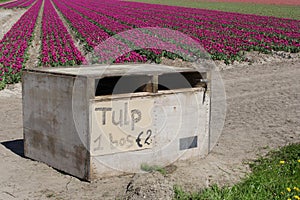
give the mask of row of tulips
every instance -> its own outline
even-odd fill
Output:
[[[148,47],[152,46],[151,51],[157,52],[155,54],[163,54],[168,57],[173,58],[177,53],[182,57],[199,57],[203,58],[205,50],[200,46],[198,42],[177,31],[172,31],[167,29],[151,28],[144,29],[138,30],[127,34],[134,34],[138,35],[139,39],[127,37],[129,41],[134,42],[136,48],[143,47]],[[108,30],[112,30],[117,33],[137,27],[141,28],[144,27],[150,27],[153,23],[152,24],[141,21],[139,21],[135,18],[130,18],[128,14],[123,22],[121,15],[115,12],[111,12],[108,10],[106,10],[104,6],[98,6],[92,4],[84,6],[83,2],[77,2],[75,3],[69,3],[68,5],[75,10],[79,12],[83,15],[96,22],[99,24],[102,22],[103,27]],[[156,46],[156,49],[163,49],[174,52],[175,54],[170,54],[162,51],[154,50],[153,46]],[[130,23],[134,21],[137,23],[130,25],[125,25]],[[140,31],[148,35],[137,33]],[[114,26],[111,26],[112,22],[114,22]],[[154,56],[155,57],[149,59],[158,59]],[[123,24],[125,20],[127,23]],[[152,55],[147,54],[151,57]]]
[[[16,1],[4,3],[2,4],[0,4],[0,7],[6,8],[10,8],[17,7],[19,5],[24,3],[28,1],[29,0],[16,0]]]
[[[109,63],[113,62],[117,63],[130,62],[143,62],[147,61],[146,56],[138,54],[140,53],[133,50],[138,48],[129,44],[125,41],[118,38],[112,38],[108,41],[117,46],[107,45],[101,49],[100,53],[98,46],[115,34],[114,30],[120,32],[120,26],[123,31],[131,27],[127,26],[123,26],[112,20],[108,18],[101,18],[100,16],[92,19],[82,14],[82,12],[78,11],[67,5],[68,1],[64,1],[52,0],[58,9],[69,23],[73,30],[84,45],[87,52],[91,52],[91,62],[94,63]],[[122,49],[122,53],[116,57],[116,49]],[[104,28],[109,24],[112,29]],[[86,15],[92,16],[86,11]],[[105,25],[99,25],[100,22]]]
[[[187,54],[186,50],[176,46],[172,43],[170,43],[152,35],[143,33],[141,30],[136,30],[133,32],[126,32],[121,35],[116,36],[113,40],[119,40],[130,47],[123,50],[132,49],[136,52],[132,56],[126,57],[123,56],[124,62],[131,60],[128,58],[132,58],[131,61],[144,61],[144,59],[138,59],[135,57],[139,57],[139,54],[146,55],[147,60],[151,60],[156,62],[160,62],[162,55],[173,58],[175,54],[170,53],[170,51],[179,54]],[[132,26],[126,25],[116,21],[110,17],[107,17],[83,7],[67,1],[62,1],[67,8],[73,11],[79,13],[83,17],[87,19],[92,23],[96,25],[111,36],[124,31],[132,29]],[[115,56],[114,52],[116,51],[112,50],[108,57],[108,47],[112,45],[106,45],[105,48],[103,46],[102,48],[104,52],[96,51],[93,54],[99,57],[99,61],[104,59],[104,57],[111,61]],[[117,59],[116,62],[122,62],[122,59]],[[116,41],[109,41],[115,44],[119,42]],[[93,58],[93,62],[97,62],[97,59]],[[112,48],[119,49],[120,46]],[[126,53],[126,50],[121,52]],[[164,49],[165,51],[160,50]]]
[[[173,18],[191,19],[195,21],[201,22],[203,25],[212,24],[210,25],[224,26],[224,25],[232,27],[240,26],[244,27],[248,25],[254,25],[256,30],[260,27],[264,29],[261,30],[266,33],[275,30],[280,31],[284,31],[284,29],[292,29],[296,30],[299,29],[299,23],[297,20],[285,19],[273,17],[269,17],[250,15],[241,14],[216,11],[205,10],[189,8],[179,8],[174,6],[152,5],[140,3],[126,2],[122,2],[122,4],[116,4],[112,6],[119,6],[117,7],[127,8],[131,10],[131,12],[145,12],[149,14],[155,13],[159,15],[169,16]],[[187,20],[187,24],[189,24]]]
[[[191,9],[198,11],[194,13],[191,12],[184,14],[178,16],[179,9],[175,7],[167,7],[168,10],[166,10],[166,5],[164,10],[160,10],[156,7],[161,5],[153,5],[153,9],[146,4],[141,4],[129,2],[124,2],[124,4],[129,4],[130,8],[129,13],[137,12],[138,9],[142,9],[138,13],[142,13],[141,17],[144,17],[148,12],[148,15],[152,15],[156,13],[155,17],[156,16],[162,17],[169,20],[175,17],[190,21],[173,20],[174,22],[178,21],[177,22],[182,25],[182,21],[190,26],[199,26],[203,27],[207,29],[214,29],[216,30],[224,28],[231,28],[238,27],[239,29],[250,30],[254,31],[268,35],[275,35],[284,34],[289,37],[296,39],[300,36],[299,30],[300,26],[298,20],[294,20],[271,17],[266,17],[251,15],[246,15],[234,13],[228,13],[217,11],[211,11],[195,9]],[[143,9],[143,5],[148,7],[148,9],[146,13]],[[123,9],[126,5],[122,5]],[[193,21],[201,23],[193,23]],[[119,6],[118,4],[113,6]],[[183,8],[184,10],[188,8]]]
[[[99,27],[89,21],[85,18],[83,17],[75,11],[67,7],[59,0],[53,0],[53,3],[62,14],[66,20],[70,25],[75,33],[76,33],[78,38],[80,39],[83,44],[84,42],[84,47],[88,50],[91,48],[93,48],[106,39],[110,37],[109,34],[108,34]]]
[[[132,27],[164,27],[180,31],[188,35],[197,41],[211,54],[214,59],[223,59],[228,61],[240,59],[240,52],[247,50],[256,50],[268,53],[272,50],[280,50],[294,52],[300,52],[300,46],[299,42],[300,34],[300,25],[299,20],[284,19],[272,17],[266,17],[233,13],[186,8],[182,8],[171,6],[156,5],[132,2],[114,1],[95,1],[91,0],[87,2],[82,0],[77,0],[72,2],[84,9],[88,10],[89,12],[93,11],[103,17],[109,17],[119,22]]]
[[[42,44],[41,61],[41,65],[46,66],[52,66],[79,65],[85,62],[85,59],[80,52],[75,46],[71,37],[63,23],[59,17],[50,0],[44,0],[44,9],[42,21]]]
[[[196,41],[191,41],[191,38],[188,38],[185,36],[182,37],[181,33],[169,31],[170,30],[164,30],[160,31],[157,29],[151,34],[156,36],[155,40],[159,39],[164,41],[165,45],[161,45],[161,41],[153,42],[150,36],[146,36],[147,40],[146,41],[143,35],[139,35],[141,37],[139,42],[140,46],[150,46],[145,43],[148,40],[152,41],[147,43],[154,45],[156,45],[158,49],[162,49],[162,47],[175,50],[173,52],[180,55],[184,55],[193,56],[195,52],[191,52],[187,53],[183,49],[189,49],[187,50],[196,49],[192,46],[197,46],[196,48],[197,57],[201,56],[203,59],[203,53],[204,51]],[[110,21],[111,20],[119,21],[121,23],[121,27],[125,27],[122,23],[127,23],[127,29],[135,27],[149,27],[160,23],[156,22],[146,22],[139,20],[135,17],[131,17],[130,15],[123,16],[120,12],[114,12],[114,10],[107,9],[106,5],[97,6],[96,4],[86,5],[84,6],[83,2],[76,1],[77,6],[73,5],[76,3],[69,3],[69,6],[87,16],[92,19],[97,20],[97,16],[105,15],[110,17]],[[164,55],[173,59],[177,56],[176,55],[163,52]],[[102,23],[108,29],[110,30],[109,23]],[[172,48],[176,43],[177,48]],[[148,30],[146,30],[146,33],[152,33]],[[120,27],[120,25],[115,27],[116,31],[116,27]],[[119,31],[120,33],[124,28]],[[173,36],[168,35],[171,33]],[[151,57],[152,55],[147,54]],[[166,27],[165,25],[161,27]]]
[[[17,7],[22,8],[28,7],[33,4],[36,0],[17,0],[17,1],[5,3],[6,4],[1,4],[0,7],[6,8],[8,9]]]
[[[36,0],[30,0],[20,5],[19,7],[28,7],[32,5]]]
[[[2,88],[5,84],[9,83],[13,83],[19,81],[21,76],[21,72],[23,68],[28,56],[27,51],[32,39],[33,33],[39,12],[42,4],[42,0],[38,0],[13,26],[10,31],[5,34],[3,38],[0,42],[0,87]]]

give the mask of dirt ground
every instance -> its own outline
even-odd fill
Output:
[[[196,191],[203,187],[216,183],[220,185],[230,185],[237,182],[250,171],[246,163],[275,148],[295,142],[300,142],[300,58],[295,58],[250,65],[242,64],[234,65],[227,69],[221,71],[226,90],[227,112],[224,128],[221,137],[212,152],[204,159],[193,158],[187,161],[174,163],[172,172],[164,176],[157,172],[146,174],[139,174],[100,179],[91,183],[83,182],[71,176],[62,173],[44,164],[23,157],[22,144],[22,119],[21,88],[19,83],[0,92],[0,157],[0,175],[1,179],[0,186],[0,199],[120,199],[124,198],[133,199],[171,199],[173,194],[172,187],[177,184],[189,191]]]
[[[227,66],[220,62],[216,62],[221,74],[226,90],[227,113],[223,131],[216,146],[206,158],[201,159],[195,158],[185,161],[174,163],[168,174],[164,176],[157,172],[142,174],[135,174],[99,179],[90,183],[81,181],[76,178],[60,172],[42,163],[25,158],[23,154],[22,101],[20,84],[12,85],[0,92],[0,199],[141,199],[173,199],[173,186],[178,185],[189,191],[195,191],[216,183],[220,185],[231,185],[242,179],[249,171],[247,163],[275,148],[300,141],[300,58],[298,53],[294,55],[281,52],[271,55],[250,53],[246,55],[252,63],[237,63]],[[6,23],[1,16],[1,24]],[[1,9],[0,13],[4,15]]]

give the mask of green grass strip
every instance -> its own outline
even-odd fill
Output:
[[[0,3],[5,2],[11,1],[9,0],[0,0]]]
[[[216,184],[209,188],[204,189],[197,193],[187,193],[178,187],[174,187],[175,191],[175,199],[186,200],[205,200],[219,200],[223,199],[230,200],[234,200],[238,199],[249,200],[257,199],[261,200],[266,199],[278,200],[285,199],[300,199],[300,144],[293,144],[288,146],[284,147],[277,151],[273,151],[266,156],[255,161],[250,164],[252,172],[239,183],[231,187],[218,187]]]

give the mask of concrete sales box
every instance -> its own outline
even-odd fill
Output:
[[[149,64],[136,64],[132,65],[91,66],[79,68],[41,68],[24,70],[22,83],[23,91],[24,152],[26,157],[43,162],[55,168],[75,176],[81,179],[90,181],[94,178],[134,172],[140,172],[143,165],[155,165],[163,167],[177,160],[183,160],[194,156],[202,157],[209,153],[210,99],[210,72],[204,70],[200,72],[191,68],[182,68]]]

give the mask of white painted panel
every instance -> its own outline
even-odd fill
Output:
[[[92,122],[91,145],[91,155],[94,156],[128,151],[139,150],[153,147],[153,125],[152,114],[151,114],[154,103],[154,99],[127,99],[108,101],[99,101],[91,103],[92,109]]]
[[[124,172],[140,172],[142,164],[165,166],[181,159],[187,159],[195,156],[202,157],[208,154],[208,140],[209,104],[209,94],[200,89],[174,93],[166,93],[162,92],[157,94],[143,97],[134,97],[128,102],[144,101],[143,106],[144,112],[150,113],[150,118],[151,124],[149,127],[154,132],[152,148],[128,151],[124,151],[113,154],[92,155],[93,175],[97,174],[99,176],[113,175]],[[193,138],[194,136],[197,141],[191,145],[190,149],[189,145],[181,144],[185,148],[180,149],[180,141],[192,141],[194,140],[185,138]],[[144,102],[151,102],[152,105],[146,103]],[[205,94],[206,98],[202,98]]]

